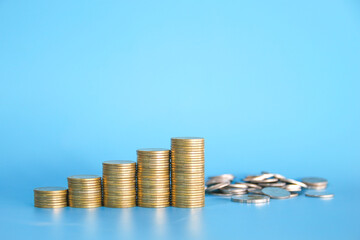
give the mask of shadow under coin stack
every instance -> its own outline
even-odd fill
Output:
[[[141,149],[137,150],[137,161],[138,167],[137,172],[138,176],[137,180],[138,188],[138,206],[143,207],[166,207],[170,206],[170,152],[168,149],[156,148],[151,148],[147,149]]]
[[[91,208],[100,207],[102,204],[101,178],[100,176],[94,175],[77,175],[68,177],[69,204],[70,207],[81,208]]]
[[[136,163],[133,161],[121,160],[103,161],[103,176],[104,206],[107,207],[117,208],[121,208],[136,207],[136,187],[135,183],[136,177]]]
[[[66,207],[67,205],[67,189],[63,187],[40,187],[34,189],[34,203],[35,207],[44,208],[59,208]]]
[[[189,208],[204,207],[205,203],[205,193],[204,170],[204,138],[192,137],[179,137],[171,139],[171,179],[172,183],[171,187],[172,197],[172,206],[184,208]]]

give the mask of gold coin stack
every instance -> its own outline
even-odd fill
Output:
[[[136,163],[133,161],[121,160],[103,161],[103,188],[104,194],[103,198],[105,207],[120,208],[125,208],[132,207],[136,206],[136,167]]]
[[[67,205],[67,189],[63,187],[40,187],[34,189],[34,205],[35,207],[44,208],[57,208],[66,207]]]
[[[205,204],[205,193],[204,170],[204,138],[192,137],[179,137],[171,139],[171,176],[172,186],[171,184],[172,192],[172,206],[176,207],[189,208],[203,207]]]
[[[168,149],[156,148],[150,148],[146,149],[141,149],[137,150],[137,161],[138,167],[137,172],[138,176],[137,180],[138,188],[138,206],[143,207],[151,207],[155,208],[166,207],[170,206],[170,152]]]
[[[84,208],[90,208],[101,207],[102,203],[101,177],[96,175],[76,175],[74,176],[67,177],[68,181],[69,201],[69,207]]]

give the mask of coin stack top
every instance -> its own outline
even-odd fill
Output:
[[[137,162],[138,164],[137,169],[138,179],[137,177],[138,191],[138,206],[143,207],[168,207],[170,204],[170,150],[161,148],[146,148],[137,150]]]
[[[172,173],[171,177],[172,183],[172,206],[177,207],[187,208],[202,207],[205,205],[205,198],[204,189],[205,191],[204,180],[204,138],[194,137],[177,137],[171,139],[171,167]]]
[[[100,207],[102,204],[101,178],[100,176],[94,175],[77,175],[68,177],[69,205],[70,207],[83,208],[89,208]]]
[[[103,188],[104,194],[103,199],[105,207],[122,208],[132,207],[136,206],[136,164],[134,161],[120,160],[112,160],[103,162]]]
[[[40,187],[34,189],[34,205],[35,207],[44,208],[57,208],[66,207],[67,205],[67,189],[63,187]]]

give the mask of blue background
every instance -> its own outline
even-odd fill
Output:
[[[1,135],[0,142],[1,180],[0,221],[1,237],[5,239],[107,239],[231,238],[324,239],[359,239],[359,186],[357,182],[360,165],[360,1],[332,1],[149,1],[29,1],[1,0],[0,5],[0,91]],[[208,196],[204,209],[110,209],[102,208],[89,210],[68,208],[60,210],[34,209],[32,188],[43,186],[66,186],[66,177],[75,174],[101,174],[101,162],[110,159],[136,159],[136,149],[146,147],[170,147],[170,138],[176,136],[201,136],[206,138],[206,176],[231,172],[240,177],[250,174],[256,174],[263,170],[277,172],[295,179],[307,176],[320,176],[328,179],[335,198],[329,201],[303,197],[281,201],[272,200],[270,204],[261,207],[237,204],[226,199]]]

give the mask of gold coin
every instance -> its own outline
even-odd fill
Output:
[[[101,190],[87,191],[71,191],[73,190],[69,191],[69,195],[67,196],[74,195],[96,195],[101,194]]]
[[[101,198],[102,194],[93,195],[87,194],[88,195],[83,194],[81,195],[70,195],[69,194],[68,199],[96,199]]]
[[[142,149],[138,149],[137,152],[168,152],[169,150],[170,149],[162,148],[140,148]]]
[[[173,196],[193,196],[197,197],[200,196],[204,196],[204,190],[203,192],[200,190],[187,190],[189,191],[183,190],[172,190],[171,192]]]
[[[67,202],[56,202],[52,203],[44,202],[34,202],[34,205],[49,206],[60,206],[67,205]]]
[[[48,194],[48,193],[53,194],[59,194],[63,193],[62,194],[66,193],[67,189],[68,188],[62,187],[39,187],[34,189],[34,192]]]
[[[170,205],[170,201],[163,201],[155,202],[157,201],[153,202],[147,202],[139,201],[137,202],[138,206],[146,206],[144,205],[149,206],[168,206]]]
[[[104,202],[111,203],[111,202],[118,203],[125,203],[130,202],[128,203],[135,202],[136,200],[136,198],[134,197],[130,198],[104,198]]]
[[[161,208],[168,207],[171,205],[169,204],[158,204],[160,205],[154,204],[149,204],[139,203],[138,205],[139,207],[152,208]]]
[[[116,165],[114,166],[121,165],[134,165],[136,164],[135,161],[127,160],[107,160],[109,161],[105,161],[104,160],[103,165],[111,165],[109,166]]]
[[[138,179],[138,185],[139,183],[148,184],[166,184],[170,182],[170,179],[168,178],[151,178],[148,177],[144,178]]]
[[[105,170],[107,171],[103,171],[103,178],[106,177],[123,178],[131,178],[135,176],[136,175],[136,171],[129,171],[125,172],[119,171],[111,171]]]
[[[67,205],[53,206],[46,206],[38,205],[34,205],[35,207],[40,208],[60,208],[67,207]]]
[[[151,188],[153,189],[145,188],[147,189],[138,188],[138,195],[143,194],[157,194],[168,193],[170,192],[169,188]]]
[[[99,183],[100,184],[92,185],[85,185],[87,184],[79,185],[69,184],[69,190],[74,189],[94,189],[101,188],[101,184]]]
[[[134,178],[132,179],[113,179],[105,180],[103,181],[103,185],[108,184],[117,184],[115,185],[119,184],[130,185],[135,183],[136,181],[136,179]]]
[[[124,185],[118,184],[120,185],[106,184],[108,185],[104,186],[103,191],[131,191],[136,189],[136,185],[135,184],[129,185]]]
[[[105,207],[112,208],[131,208],[136,206],[136,204],[134,203],[132,204],[108,204],[106,205],[104,204]]]
[[[79,182],[84,181],[97,181],[101,179],[101,177],[97,175],[76,175],[68,177],[68,180],[71,181],[75,181]]]
[[[165,198],[156,198],[156,199],[148,197],[147,198],[143,197],[139,197],[141,198],[138,198],[138,202],[149,203],[158,203],[162,202],[163,203],[167,202],[168,203],[170,202],[170,198],[169,197]]]
[[[121,194],[116,195],[114,194],[104,194],[103,199],[117,199],[115,198],[123,199],[127,198],[131,199],[132,198],[136,198],[136,194],[123,194],[119,195]]]
[[[134,165],[134,167],[130,169],[131,168],[103,168],[103,173],[116,174],[130,175],[135,173],[136,172],[136,168]]]

